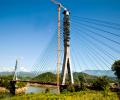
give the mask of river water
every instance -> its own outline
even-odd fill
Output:
[[[40,87],[39,86],[31,86],[31,85],[27,86],[27,90],[25,91],[25,94],[31,94],[31,93],[45,93],[46,88]],[[4,93],[2,94],[0,93],[0,100],[3,98],[8,98],[12,96],[9,93]],[[52,94],[57,94],[57,88],[50,88],[50,93],[52,93]],[[6,99],[7,100],[7,99]],[[8,100],[9,100],[9,99]]]
[[[36,93],[45,93],[46,88],[35,86],[28,86],[27,91],[26,89],[25,94]],[[57,88],[50,88],[50,93],[56,94],[57,92]]]

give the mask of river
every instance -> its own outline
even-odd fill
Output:
[[[25,93],[25,94],[38,93],[45,93],[46,88],[44,87],[45,88],[38,86],[34,86],[28,85],[26,90]],[[4,98],[8,98],[12,96],[8,93],[0,93],[0,99]],[[55,88],[50,88],[50,93],[55,94],[57,94],[57,88],[53,87]]]
[[[45,93],[46,88],[35,86],[28,86],[27,91],[26,89],[25,94],[36,93],[41,93],[39,92],[43,93],[41,92]],[[56,94],[57,92],[57,88],[50,88],[50,93]]]

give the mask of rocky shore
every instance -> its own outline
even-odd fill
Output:
[[[26,87],[18,88],[16,90],[15,94],[18,94],[25,93],[26,89],[27,91],[27,85]],[[7,89],[3,87],[0,87],[0,93],[8,93],[11,92]]]
[[[3,87],[0,87],[0,93],[8,93],[9,91],[9,90]]]
[[[26,93],[25,92],[27,89],[27,87],[28,86],[24,87],[16,89],[15,95],[16,94]]]

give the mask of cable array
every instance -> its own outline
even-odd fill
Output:
[[[120,53],[120,41],[119,43],[120,36],[119,31],[120,33],[120,24],[111,22],[94,19],[87,18],[83,18],[78,16],[72,16],[71,19],[71,40],[70,44],[71,54],[71,64],[73,71],[74,75],[76,71],[77,72],[83,72],[86,70],[103,70],[108,71],[106,70],[111,70],[111,66],[115,60],[119,59]],[[47,72],[51,72],[55,74],[56,74],[57,58],[57,29],[50,41],[46,47],[46,48],[41,54],[37,60],[33,67],[34,72],[33,72],[35,76]],[[64,47],[63,38],[63,26],[62,24],[61,31],[61,65],[60,72],[62,69],[63,57],[64,53],[63,51]],[[79,81],[79,78],[77,78],[76,81]]]

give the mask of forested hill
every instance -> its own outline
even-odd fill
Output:
[[[47,82],[49,82],[56,83],[57,79],[56,81],[56,74],[55,74],[51,72],[45,72],[47,73],[43,73],[31,79],[34,81]],[[90,81],[90,83],[94,81],[98,76],[92,75],[87,74],[82,72],[75,72],[73,73],[74,81],[75,83],[79,83],[79,77],[82,76],[85,80],[85,81],[89,83]],[[114,79],[111,77],[109,77],[109,79]],[[66,79],[66,83],[67,81],[69,79]],[[61,76],[61,75],[60,74],[60,76]]]
[[[47,73],[43,73],[33,78],[32,80],[35,81],[48,82],[56,82],[56,74],[49,72],[45,72]]]
[[[47,82],[56,82],[56,74],[49,72],[45,72],[47,73],[43,73],[33,78],[32,80],[36,81]],[[81,75],[87,80],[92,80],[96,78],[96,76],[90,75],[83,73],[79,72],[78,74],[78,72],[74,72],[73,75],[75,83],[79,83],[79,76]]]

